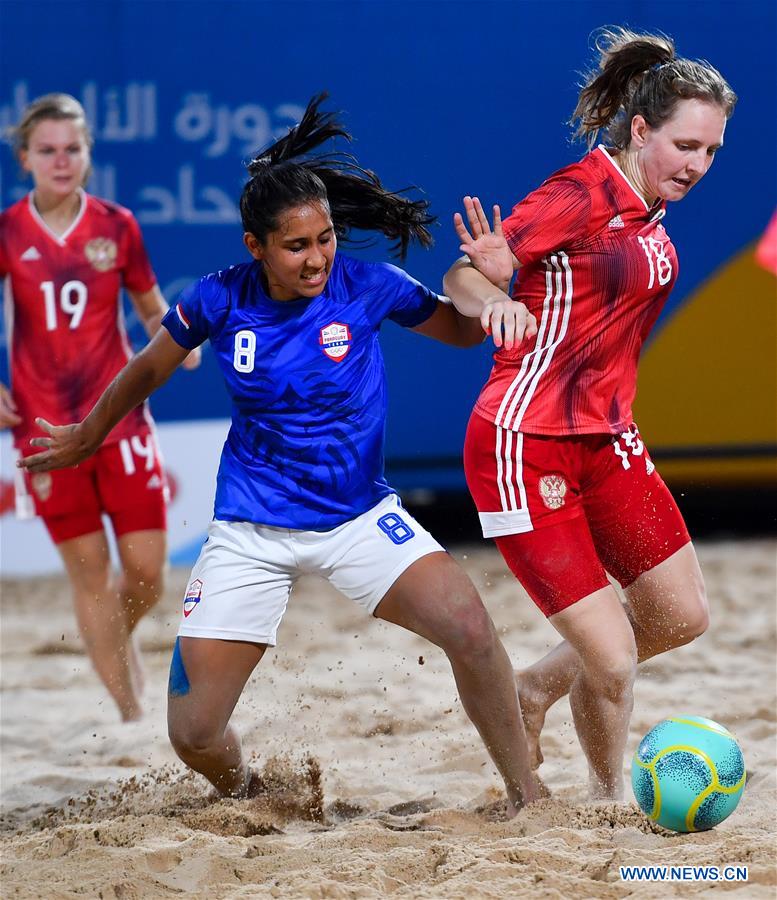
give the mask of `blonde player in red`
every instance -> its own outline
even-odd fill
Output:
[[[125,287],[149,336],[155,333],[167,308],[150,265],[136,220],[127,209],[89,195],[82,189],[90,170],[91,135],[80,103],[67,94],[49,94],[29,104],[13,134],[20,166],[33,177],[33,191],[0,215],[0,277],[4,278],[4,304],[12,326],[9,338],[11,389],[0,384],[0,428],[12,428],[17,451],[30,455],[30,439],[43,433],[34,422],[39,415],[54,424],[82,419],[131,355],[121,315],[120,288]],[[157,602],[162,590],[166,548],[166,486],[148,408],[142,403],[117,425],[95,457],[76,468],[25,477],[17,492],[17,508],[40,514],[61,556],[71,582],[79,628],[94,667],[116,703],[123,721],[136,719],[141,715],[142,667],[131,635],[140,618]],[[109,516],[117,542],[123,576],[114,581],[102,514]],[[187,359],[187,368],[197,364],[196,355]]]
[[[574,117],[591,148],[600,129],[607,138],[579,162],[558,171],[520,202],[502,225],[495,207],[493,232],[477,199],[465,198],[467,226],[458,214],[454,222],[466,256],[446,274],[445,291],[456,300],[491,298],[490,308],[503,304],[515,269],[512,297],[524,302],[536,319],[523,333],[508,333],[470,419],[465,446],[465,470],[486,537],[493,537],[512,571],[565,640],[548,655],[516,678],[536,766],[541,762],[539,736],[548,707],[568,692],[575,725],[589,763],[591,796],[611,799],[623,796],[623,759],[637,662],[693,640],[707,629],[709,613],[701,572],[681,514],[653,464],[632,417],[638,356],[677,277],[677,256],[662,222],[667,201],[681,200],[706,173],[721,145],[737,97],[710,64],[678,58],[669,39],[617,29],[603,34],[599,69],[581,91]],[[625,608],[607,578],[607,572],[624,587]]]

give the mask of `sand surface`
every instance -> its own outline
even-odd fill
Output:
[[[203,779],[183,772],[166,740],[165,682],[187,571],[173,570],[165,599],[139,630],[148,676],[145,719],[122,726],[81,650],[64,578],[4,582],[2,599],[2,858],[0,892],[3,898],[310,897],[505,897],[590,898],[706,896],[710,884],[624,884],[619,865],[748,865],[749,883],[720,885],[714,891],[745,898],[773,898],[776,888],[775,692],[775,540],[699,544],[713,612],[712,630],[697,642],[641,667],[628,752],[630,756],[643,732],[667,715],[695,714],[717,719],[736,733],[752,776],[736,814],[713,831],[689,836],[671,835],[651,826],[633,803],[593,805],[585,801],[586,769],[564,700],[549,714],[543,745],[546,761],[540,771],[554,795],[506,822],[500,781],[461,707],[444,655],[420,639],[368,618],[324,583],[306,579],[295,591],[275,649],[268,652],[247,688],[234,716],[266,782],[266,796],[254,801],[216,801]],[[496,552],[484,546],[455,551],[481,591],[515,663],[526,665],[552,646],[555,634],[515,583]]]

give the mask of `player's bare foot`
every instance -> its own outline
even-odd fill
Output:
[[[266,793],[266,789],[259,774],[252,769],[248,769],[246,780],[246,784],[245,793],[241,796],[246,799],[254,798]]]
[[[622,774],[613,776],[607,783],[604,783],[589,770],[589,799],[592,801],[623,801],[625,796],[624,781]]]
[[[215,788],[219,797],[241,800],[250,799],[260,795],[263,787],[259,775],[248,767],[243,767],[242,772],[231,768],[219,773],[213,772],[202,772]]]
[[[519,813],[521,809],[530,804],[550,797],[551,793],[549,789],[542,780],[535,774],[530,788],[521,799],[512,799],[508,796],[507,807],[507,816],[509,819],[513,818]]]
[[[540,745],[540,737],[548,707],[543,694],[534,685],[530,676],[526,670],[516,670],[515,679],[520,701],[520,706],[529,749],[529,756],[532,768],[536,770],[544,760]]]

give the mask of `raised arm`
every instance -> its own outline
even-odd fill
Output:
[[[534,336],[537,330],[535,318],[521,302],[512,300],[507,292],[514,272],[518,265],[503,236],[499,206],[493,208],[493,230],[490,225],[478,198],[464,197],[464,203],[468,226],[459,212],[454,215],[454,226],[461,243],[460,248],[466,255],[454,263],[444,277],[443,284],[445,292],[461,315],[478,318],[485,333],[491,334],[496,346],[510,349],[522,340]]]
[[[31,439],[32,446],[47,448],[41,452],[19,460],[16,465],[32,472],[43,472],[76,465],[95,452],[114,426],[133,409],[164,383],[190,352],[176,343],[165,328],[160,328],[147,346],[132,358],[106,389],[87,417],[80,423],[58,426],[39,418],[35,421],[50,436]]]

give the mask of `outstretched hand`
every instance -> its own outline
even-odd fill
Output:
[[[42,418],[36,418],[36,424],[47,433],[49,437],[37,437],[30,440],[31,446],[47,448],[41,452],[17,460],[17,467],[26,469],[32,473],[43,472],[75,466],[92,454],[96,448],[86,440],[81,423],[59,426],[52,425]]]
[[[499,348],[503,346],[506,350],[510,350],[524,339],[529,339],[537,334],[537,325],[535,317],[522,302],[506,298],[498,298],[485,303],[480,318],[483,329],[486,333],[491,335],[495,346]]]
[[[472,265],[493,284],[506,292],[512,278],[514,270],[512,253],[503,235],[500,209],[498,205],[493,206],[493,230],[478,198],[466,196],[463,199],[467,225],[460,213],[454,213],[454,228],[461,243],[460,250],[467,255]]]

